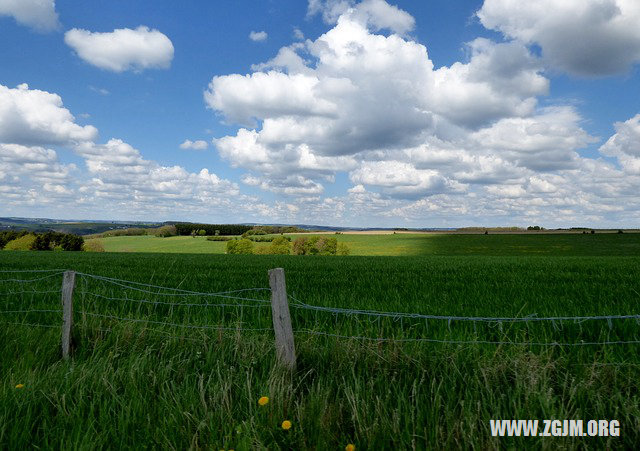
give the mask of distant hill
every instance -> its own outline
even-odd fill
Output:
[[[132,228],[153,228],[169,224],[174,224],[186,221],[145,222],[127,221],[118,221],[74,220],[64,220],[45,218],[0,217],[0,230],[26,230],[36,232],[52,231],[82,235],[99,234],[110,230]],[[259,223],[241,223],[241,225],[258,226],[292,226],[311,231],[360,231],[379,230],[402,231],[448,231],[457,230],[454,228],[395,228],[373,227],[347,227],[301,224]]]
[[[0,218],[0,230],[24,230],[36,232],[43,232],[52,231],[64,233],[71,233],[79,235],[85,235],[105,232],[109,230],[131,228],[129,227],[146,228],[158,227],[163,224],[159,222],[135,222],[113,221],[77,220],[60,220],[45,218],[31,218],[7,217],[5,218]]]

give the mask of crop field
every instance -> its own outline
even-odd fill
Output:
[[[60,273],[0,273],[0,343],[0,447],[11,449],[29,447],[59,448],[340,449],[353,442],[357,449],[528,448],[557,448],[558,437],[492,438],[489,419],[619,419],[620,437],[563,437],[563,448],[633,448],[640,440],[640,327],[636,318],[532,320],[536,318],[640,314],[640,261],[637,235],[577,235],[545,242],[546,236],[472,236],[456,242],[421,237],[435,245],[417,256],[385,257],[324,257],[130,253],[0,252],[0,271],[72,269],[79,272],[74,299],[74,347],[70,361],[60,360],[60,312],[11,312],[60,309]],[[285,268],[298,365],[292,374],[276,367],[269,303],[267,269]],[[361,236],[337,235],[357,248]],[[281,429],[282,420],[292,421],[291,430]],[[371,311],[405,313],[388,317]],[[267,405],[257,405],[261,396],[269,396]]]
[[[486,235],[468,234],[419,234],[400,233],[396,234],[348,234],[332,235],[349,246],[352,255],[373,256],[463,255],[489,255],[502,256],[529,255],[550,256],[554,255],[573,256],[640,255],[640,233],[617,234],[613,233],[599,234],[496,234]],[[99,239],[107,252],[149,252],[172,253],[225,253],[225,242],[217,242],[207,241],[205,237],[192,237],[182,236],[166,238],[160,238],[152,236],[119,236]],[[267,246],[267,243],[256,243],[256,246]],[[292,239],[302,235],[291,234]]]

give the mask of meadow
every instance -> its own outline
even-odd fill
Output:
[[[290,374],[276,366],[269,306],[269,291],[242,291],[243,299],[215,298],[78,275],[75,302],[74,350],[70,361],[60,360],[60,313],[2,313],[0,335],[4,350],[0,359],[0,448],[43,447],[89,449],[112,447],[126,448],[261,449],[342,449],[351,442],[359,449],[524,448],[632,448],[640,439],[640,344],[580,345],[586,343],[640,341],[636,319],[520,322],[472,322],[414,317],[382,317],[309,309],[302,305],[448,316],[527,317],[617,315],[637,314],[640,300],[640,262],[637,235],[583,235],[547,241],[545,236],[465,236],[459,241],[439,241],[439,247],[425,247],[427,255],[394,257],[338,256],[323,257],[129,253],[0,252],[0,270],[71,269],[90,274],[205,293],[268,287],[267,269],[285,268],[298,361],[297,370]],[[491,438],[489,419],[619,419],[621,437],[516,437]],[[59,292],[60,275],[0,275],[0,300],[3,311],[59,308]],[[357,246],[360,235],[338,235]],[[285,418],[293,424],[287,432],[279,426]],[[270,397],[267,406],[256,403],[261,396]],[[40,279],[29,284],[9,279]],[[552,346],[553,341],[575,346]],[[41,324],[52,328],[15,324]]]

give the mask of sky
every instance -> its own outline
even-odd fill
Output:
[[[215,223],[278,223],[368,227],[461,227],[465,226],[640,227],[640,3],[636,0],[535,0],[447,0],[413,1],[357,0],[117,1],[0,0],[0,216],[142,221],[176,220]]]

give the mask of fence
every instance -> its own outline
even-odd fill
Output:
[[[295,368],[296,360],[294,333],[379,343],[389,342],[442,343],[458,345],[564,346],[569,347],[585,346],[640,344],[637,327],[640,322],[640,314],[584,316],[557,316],[539,317],[534,315],[519,317],[449,316],[330,307],[307,304],[287,293],[284,270],[278,267],[268,271],[270,288],[261,287],[215,292],[200,292],[136,282],[61,269],[0,271],[8,278],[0,279],[0,296],[5,296],[7,309],[0,310],[1,315],[23,315],[22,321],[4,323],[61,329],[61,352],[64,359],[69,358],[72,342],[74,320],[100,319],[120,323],[143,323],[149,325],[207,331],[274,332],[277,361],[287,368]],[[460,340],[424,336],[431,324],[436,323],[451,330],[452,324],[470,324],[475,329],[478,324],[485,324],[502,331],[502,326],[546,322],[556,330],[562,330],[561,324],[572,324],[581,329],[583,323],[606,320],[609,330],[613,330],[613,321],[633,321],[633,339],[598,339],[574,341],[551,341],[488,339]],[[297,319],[297,324],[311,323],[312,328],[293,328],[292,313],[306,312],[312,315],[327,314],[335,318],[362,319],[367,326],[362,328],[370,333],[372,324],[378,323],[378,336],[353,333],[340,333],[317,329],[323,322],[316,316]],[[46,324],[25,321],[34,315],[58,315]],[[49,303],[51,295],[60,295],[61,307],[54,310]],[[235,324],[212,324],[207,322],[213,318],[220,320],[235,318]],[[192,309],[216,309],[215,315],[193,314]],[[62,275],[62,283],[59,289],[50,289],[50,283]],[[130,312],[124,317],[127,303],[137,306],[136,316]],[[32,308],[25,309],[22,302],[25,296],[31,296]],[[244,319],[246,311],[250,311],[251,326],[263,327],[245,327]],[[411,336],[405,336],[404,321],[410,321],[408,328]],[[112,295],[106,286],[119,291],[119,296]],[[386,330],[393,330],[396,336],[385,336]],[[259,314],[270,309],[270,317]],[[348,331],[359,330],[350,323]],[[175,298],[183,298],[188,302],[175,302]],[[389,323],[386,329],[381,324],[382,320]],[[177,318],[172,322],[165,321],[167,317]],[[11,284],[18,286],[17,290],[9,289]],[[83,309],[75,309],[77,303],[82,305]],[[196,325],[197,319],[207,321]],[[270,293],[270,300],[262,295]],[[175,336],[162,331],[157,331],[166,335]],[[521,335],[528,337],[526,329]],[[58,322],[61,315],[62,325]]]

